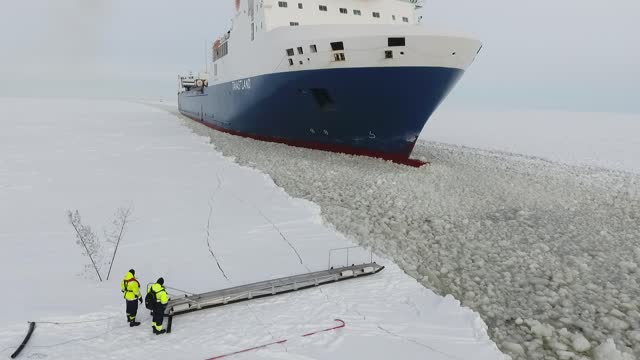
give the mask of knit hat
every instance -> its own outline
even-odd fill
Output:
[[[135,275],[135,270],[134,269],[130,269],[129,271],[134,277]]]
[[[157,281],[158,284],[162,285],[164,284],[164,280],[161,276]]]

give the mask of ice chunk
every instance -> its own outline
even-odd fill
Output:
[[[639,344],[640,344],[640,331],[638,330],[634,330],[632,331],[628,331],[627,333],[627,337],[633,341]]]
[[[536,320],[531,320],[527,319],[526,321],[527,325],[529,325],[531,329],[531,332],[538,337],[551,337],[553,333],[553,327],[547,324],[543,324]]]
[[[594,360],[635,360],[633,355],[629,354],[623,353],[617,349],[613,339],[607,339],[606,341],[595,348],[593,352]]]
[[[524,357],[525,356],[525,352],[524,348],[520,345],[516,343],[509,342],[505,342],[502,344],[504,349],[511,353],[519,355]]]
[[[568,360],[573,359],[575,358],[575,354],[569,351],[557,351],[558,359],[563,360]]]
[[[625,330],[629,328],[629,324],[623,320],[612,317],[605,316],[600,319],[600,320],[603,325],[607,328],[611,330]]]
[[[591,345],[587,339],[581,334],[575,334],[572,339],[572,347],[578,352],[584,352],[590,349]]]
[[[630,273],[635,271],[637,267],[637,264],[633,262],[625,261],[623,261],[619,264],[622,269]]]

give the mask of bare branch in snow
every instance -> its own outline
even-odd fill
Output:
[[[113,263],[114,263],[118,248],[126,229],[126,225],[130,222],[130,217],[132,213],[132,208],[131,207],[127,208],[119,208],[115,214],[115,218],[112,223],[113,225],[113,231],[107,235],[107,241],[116,244],[113,253],[112,258],[110,262],[107,276],[107,280],[109,279],[112,268]]]
[[[100,282],[102,282],[102,278],[101,276],[95,260],[100,257],[101,245],[97,237],[90,227],[82,224],[81,218],[78,210],[72,211],[68,209],[67,214],[69,223],[73,226],[76,233],[76,242],[78,245],[82,245],[85,255],[89,257]]]

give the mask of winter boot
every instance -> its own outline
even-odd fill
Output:
[[[155,335],[160,335],[166,333],[166,331],[167,330],[163,329],[155,332],[157,334]]]
[[[138,326],[142,323],[135,321],[131,321],[129,324],[130,327],[133,327]]]
[[[158,332],[154,326],[152,326],[153,334],[156,334],[157,336]]]

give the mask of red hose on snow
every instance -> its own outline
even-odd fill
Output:
[[[277,344],[282,344],[288,341],[290,339],[285,339],[277,341],[257,346],[226,354],[213,357],[205,360],[212,360],[219,359],[231,356],[242,353],[248,352],[266,347]],[[340,319],[335,319],[334,321],[341,323],[336,326],[300,335],[300,337],[306,337],[323,332],[332,331],[341,328],[345,327],[346,325],[344,321]]]

